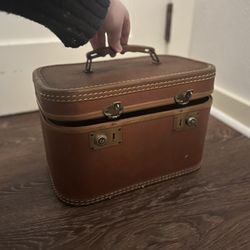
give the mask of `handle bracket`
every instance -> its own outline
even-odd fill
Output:
[[[86,64],[85,65],[85,72],[88,73],[92,73],[92,65],[93,59],[100,57],[104,57],[108,55],[112,56],[110,57],[114,57],[116,56],[116,52],[110,47],[105,47],[103,48],[97,49],[89,52],[86,54],[87,60]],[[149,54],[152,60],[152,63],[156,64],[160,64],[160,61],[158,56],[156,53],[154,48],[150,47],[141,46],[135,45],[124,45],[121,54],[124,54],[128,52],[137,52]]]

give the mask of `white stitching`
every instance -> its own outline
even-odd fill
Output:
[[[40,93],[40,97],[44,99],[45,100],[53,102],[73,102],[91,100],[101,99],[103,98],[115,96],[122,95],[130,93],[142,92],[143,91],[156,89],[163,88],[170,86],[173,86],[187,84],[202,81],[209,80],[214,78],[214,75],[211,75],[211,77],[196,79],[198,80],[189,81],[179,82],[175,84],[166,84],[164,83],[169,83],[169,81],[156,83],[152,83],[142,86],[129,87],[127,88],[117,90],[113,90],[105,91],[97,93],[90,93],[87,95],[95,95],[99,94],[112,92],[112,94],[110,95],[102,95],[93,97],[76,99],[69,99],[67,100],[63,99],[59,99],[47,98],[48,95],[44,93]],[[55,96],[56,98],[60,98],[64,97],[67,98],[76,97],[76,95],[71,95],[73,96]],[[122,90],[136,89],[137,87],[137,90],[129,91],[124,91],[116,93],[114,93],[114,92]],[[153,84],[153,87],[149,87],[140,89],[141,87],[148,86],[152,86]],[[81,95],[84,96],[85,94]]]
[[[151,185],[162,181],[189,173],[199,169],[199,167],[194,167],[196,168],[189,168],[191,169],[184,170],[171,174],[167,175],[137,184],[118,190],[104,195],[101,195],[95,198],[84,201],[79,201],[66,198],[57,191],[54,184],[53,180],[52,179],[52,184],[57,195],[57,196],[65,202],[74,205],[88,205],[96,202],[101,201],[105,199],[109,199],[115,196],[122,194],[126,192],[132,191],[137,189],[142,188],[145,186]]]
[[[79,206],[82,205],[89,205],[106,199],[110,199],[115,196],[128,192],[154,184],[171,179],[172,178],[176,177],[193,172],[201,167],[196,167],[183,170],[167,175],[163,176],[143,182],[124,188],[118,190],[113,192],[98,196],[98,197],[92,199],[84,200],[86,201],[81,201],[70,199],[69,199],[65,197],[57,191],[51,175],[50,176],[53,189],[59,199],[68,204],[73,205]]]
[[[41,95],[41,98],[48,101],[55,102],[72,102],[83,101],[100,99],[108,97],[116,96],[126,94],[140,92],[148,90],[158,89],[160,88],[164,88],[169,86],[173,86],[186,84],[200,81],[209,80],[215,78],[213,77],[208,77],[210,78],[205,78],[192,81],[185,82],[181,82],[176,84],[172,84],[156,86],[148,88],[141,89],[132,91],[127,91],[115,93],[113,93],[110,95],[104,95],[87,98],[73,99],[69,100],[71,99],[66,100],[62,99],[58,99],[46,98],[44,95],[46,94]],[[68,99],[70,97],[69,95]],[[40,94],[42,94],[41,92]]]
[[[146,86],[156,85],[166,83],[177,82],[191,79],[190,80],[198,78],[214,76],[214,74],[205,74],[203,75],[195,76],[191,77],[183,78],[172,80],[161,82],[150,83],[142,85],[129,87],[117,89],[111,90],[102,91],[98,92],[94,92],[82,94],[67,96],[59,96],[51,95],[40,92],[40,95],[47,97],[50,97],[55,98],[53,97],[60,98],[68,98],[75,97],[90,96],[94,95],[103,94],[111,92],[118,91],[133,89],[142,88]]]
[[[128,80],[115,82],[99,84],[96,84],[88,86],[81,87],[75,88],[60,89],[56,88],[54,89],[61,90],[74,90],[87,89],[96,87],[100,86],[104,86],[118,84],[134,82],[139,81],[150,80],[156,78],[162,77],[177,76],[182,74],[186,74],[195,73],[199,72],[199,70],[191,70],[193,71],[188,71],[173,73],[168,74],[164,75],[159,75],[151,77],[147,77],[135,79]],[[212,65],[208,65],[208,66],[205,70],[213,69],[213,67]],[[44,82],[46,82],[46,81],[41,71],[40,75]]]

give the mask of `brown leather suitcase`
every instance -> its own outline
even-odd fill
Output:
[[[202,155],[210,109],[212,102],[211,94],[213,90],[215,71],[215,66],[206,63],[175,56],[163,55],[158,57],[152,47],[124,46],[124,52],[131,51],[143,52],[151,55],[134,58],[104,61],[92,63],[92,59],[109,54],[114,57],[112,50],[108,48],[97,50],[87,54],[88,60],[84,68],[84,64],[58,65],[39,68],[33,74],[37,99],[39,106],[49,169],[54,189],[59,199],[67,204],[76,205],[86,205],[110,198],[120,194],[173,178],[199,169]]]

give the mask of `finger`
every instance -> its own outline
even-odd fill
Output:
[[[130,21],[129,14],[127,14],[124,19],[123,28],[122,26],[121,42],[122,45],[127,45],[129,39],[130,31]]]
[[[90,41],[93,48],[93,49],[97,49],[100,48],[105,47],[106,43],[105,32],[102,30],[101,30],[96,33],[96,34]]]
[[[122,51],[122,48],[120,40],[121,39],[121,35],[122,27],[121,27],[111,32],[108,32],[108,42],[110,47],[115,51],[119,53]]]

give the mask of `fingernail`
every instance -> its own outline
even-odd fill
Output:
[[[122,52],[123,49],[121,45],[118,45],[116,48],[116,52],[118,53]]]

